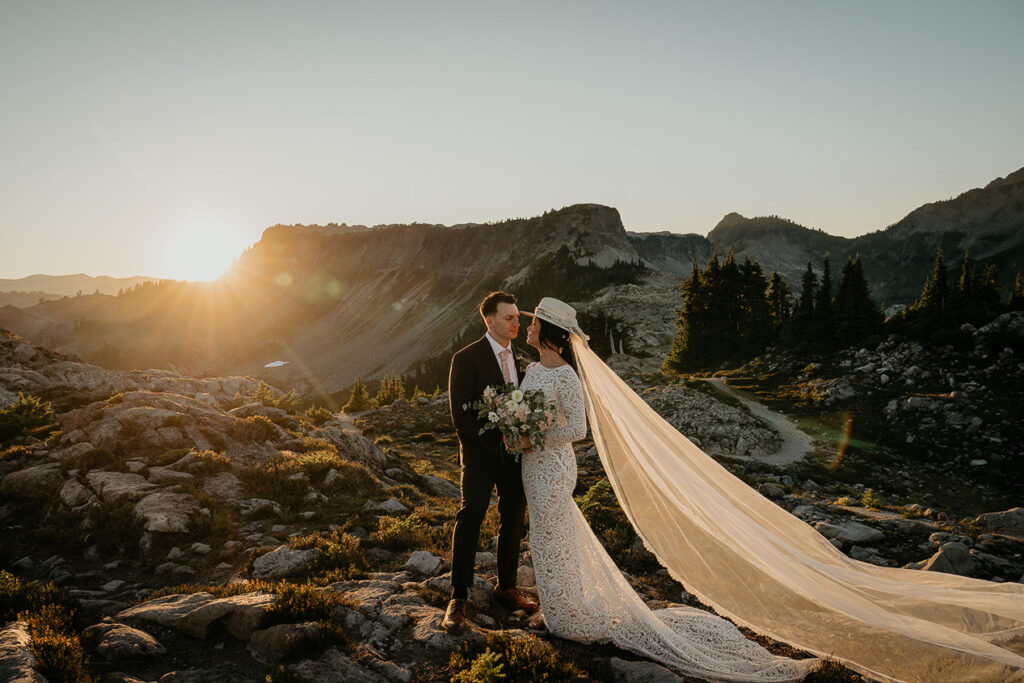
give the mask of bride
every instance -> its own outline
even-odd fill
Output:
[[[746,637],[730,622],[706,611],[682,606],[661,610],[650,610],[623,577],[590,528],[572,497],[577,475],[575,455],[571,443],[584,437],[587,431],[583,393],[580,381],[571,364],[570,331],[575,325],[575,310],[559,301],[545,297],[537,308],[527,332],[527,343],[538,349],[541,361],[528,367],[520,389],[541,391],[556,407],[556,419],[546,432],[544,450],[525,450],[522,465],[523,484],[530,513],[530,546],[542,612],[531,617],[531,626],[539,626],[542,618],[553,635],[584,642],[605,641],[663,663],[682,673],[719,680],[740,681],[785,681],[802,679],[819,660],[798,661],[777,657]]]
[[[797,680],[810,671],[820,660],[792,660],[774,656],[742,635],[732,623],[712,613],[685,607],[651,611],[624,579],[587,524],[571,495],[577,479],[572,442],[585,436],[588,415],[596,447],[620,505],[647,548],[690,593],[736,623],[820,656],[829,656],[871,678],[886,681],[1024,681],[1024,584],[999,584],[947,574],[879,567],[850,559],[809,526],[761,496],[714,461],[659,416],[589,349],[573,308],[556,299],[543,298],[533,314],[526,341],[540,351],[540,362],[530,365],[520,388],[540,390],[557,406],[557,416],[545,435],[544,449],[524,451],[522,473],[530,515],[530,543],[544,623],[554,635],[585,642],[605,641],[662,663],[682,673],[717,680],[746,681]]]

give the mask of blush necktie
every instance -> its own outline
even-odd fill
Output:
[[[511,373],[509,362],[511,355],[511,351],[507,349],[503,349],[499,354],[501,361],[500,361],[503,376],[506,383],[514,383]]]

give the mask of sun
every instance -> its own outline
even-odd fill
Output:
[[[244,251],[246,244],[245,239],[241,232],[231,226],[208,220],[195,220],[179,225],[166,234],[164,253],[165,268],[172,278],[179,280],[198,281],[206,281],[215,280],[231,266],[233,260]]]

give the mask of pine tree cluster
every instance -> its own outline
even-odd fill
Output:
[[[999,274],[995,266],[972,263],[965,252],[958,279],[951,285],[944,258],[939,248],[933,270],[926,281],[920,299],[900,314],[886,321],[881,310],[873,303],[860,256],[849,257],[842,269],[838,288],[833,296],[829,255],[824,256],[820,278],[810,260],[802,276],[799,297],[794,301],[790,287],[776,271],[766,280],[759,265],[747,259],[739,266],[731,253],[722,265],[716,253],[702,270],[695,262],[691,276],[681,284],[682,303],[673,346],[663,364],[663,372],[674,374],[708,370],[751,359],[776,343],[798,352],[827,352],[857,344],[882,333],[902,334],[938,344],[966,342],[962,324],[980,325],[1009,310],[1024,310],[1024,277],[1018,272],[1006,300],[1002,298]]]
[[[829,258],[825,255],[820,283],[810,260],[802,277],[800,297],[794,302],[790,287],[776,271],[766,280],[760,265],[747,259],[739,266],[731,253],[722,265],[716,253],[703,270],[695,263],[690,278],[681,285],[683,302],[677,321],[678,331],[663,367],[664,372],[673,374],[712,369],[728,363],[747,360],[763,352],[772,344],[781,343],[804,350],[825,350],[854,343],[880,331],[883,317],[872,301],[859,256],[849,259],[843,268],[838,291],[833,298]]]

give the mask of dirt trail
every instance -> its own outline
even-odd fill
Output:
[[[704,379],[714,388],[722,393],[738,400],[756,416],[771,424],[779,433],[783,441],[777,452],[761,457],[752,456],[756,459],[773,465],[782,466],[802,460],[813,448],[812,438],[801,430],[788,418],[781,414],[770,410],[765,406],[746,397],[727,385],[724,379],[716,377]]]

